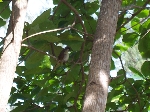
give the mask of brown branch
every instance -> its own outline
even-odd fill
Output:
[[[76,9],[72,6],[65,0],[60,0],[65,4],[74,12],[78,19],[82,27],[84,32],[87,34],[86,28],[85,27],[82,21],[82,19]],[[85,38],[84,37],[84,39],[85,39]]]
[[[56,56],[54,50],[53,44],[51,43],[50,43],[52,55],[55,56]]]
[[[125,79],[124,80],[121,84],[124,84],[125,83],[127,79],[126,74],[126,70],[125,72],[124,66],[122,61],[121,56],[119,56],[113,49],[113,52],[117,55],[119,59],[123,70],[123,74]],[[119,83],[119,85],[120,85],[120,84]]]
[[[51,32],[53,32],[67,29],[73,27],[75,25],[75,21],[73,24],[68,26],[68,27],[61,28],[50,30],[48,30],[36,33],[29,36],[23,39],[22,42],[29,38],[33,37],[34,36],[35,36],[46,33]]]
[[[56,61],[57,59],[55,56],[48,54],[47,53],[35,48],[34,47],[30,45],[22,44],[23,47],[27,47],[34,50],[38,52],[49,56],[55,59]]]
[[[129,22],[137,15],[143,10],[150,1],[150,0],[147,0],[144,5],[143,5],[141,9],[138,10],[138,11],[131,15],[133,16],[130,18],[118,28],[117,28],[116,32],[117,32]]]

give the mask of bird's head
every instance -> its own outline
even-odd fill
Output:
[[[66,48],[65,46],[65,50],[66,50],[70,51],[71,49],[71,48],[67,46]]]

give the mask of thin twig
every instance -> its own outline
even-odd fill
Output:
[[[130,18],[118,28],[117,28],[116,32],[117,32],[129,22],[137,15],[143,10],[150,1],[150,0],[147,0],[144,5],[143,5],[141,9],[138,10],[138,11],[131,15],[133,16]]]
[[[132,28],[143,22],[147,19],[149,18],[149,16],[145,18],[138,23],[125,30],[121,31],[123,32],[127,31]]]
[[[150,28],[141,38],[141,39],[145,37],[150,31]]]
[[[49,56],[55,59],[56,61],[57,59],[55,56],[48,54],[47,53],[35,48],[34,47],[30,45],[22,44],[23,47],[27,47],[41,53]]]

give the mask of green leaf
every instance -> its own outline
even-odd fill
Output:
[[[67,45],[71,47],[73,51],[80,51],[82,43],[83,41],[84,43],[84,39],[77,35],[71,35],[70,33],[66,32],[62,34],[58,37],[60,38],[62,43]]]
[[[136,16],[139,18],[144,18],[148,16],[149,16],[149,10],[147,9],[143,10]]]
[[[129,47],[124,45],[118,44],[116,44],[114,48],[114,50],[119,50],[124,51],[128,50]]]
[[[56,5],[58,5],[59,0],[53,0],[54,5],[58,4]]]
[[[122,30],[119,32],[122,32],[118,34],[122,34],[123,34],[123,35],[127,33],[128,29],[124,27],[120,29]],[[121,36],[122,35],[120,35],[119,39]]]
[[[24,94],[15,93],[14,95],[14,99],[16,97],[18,99],[25,100],[26,98],[26,97],[22,95]]]
[[[118,83],[122,83],[124,81],[125,77],[124,75],[126,75],[126,74],[123,69],[120,69],[117,73],[118,78],[116,79]]]
[[[117,59],[118,58],[120,58],[117,56],[121,56],[121,52],[116,50],[112,52],[112,56]]]
[[[45,54],[43,61],[41,62],[41,66],[39,67],[44,68],[50,68],[51,64],[50,61],[50,57],[46,55]]]
[[[8,4],[9,2],[6,2],[7,1],[0,3],[0,11],[2,11],[0,16],[2,17],[3,19],[8,19],[10,15],[11,12]],[[8,6],[6,7],[6,6]],[[3,10],[3,11],[2,10]]]
[[[116,110],[117,108],[117,106],[115,102],[110,102],[106,104],[106,108],[108,111],[110,108]],[[109,109],[107,109],[108,107]]]
[[[144,76],[148,78],[149,76],[150,78],[150,61],[145,61],[142,66],[141,69],[142,72]]]
[[[45,88],[44,88],[40,91],[39,91],[35,97],[35,101],[38,101],[39,99],[39,98],[43,97],[48,93],[48,89],[50,88],[47,87]]]
[[[75,92],[71,92],[67,94],[64,98],[64,104],[66,104],[68,100],[69,98],[70,100],[70,98],[75,96],[74,93]]]
[[[50,80],[49,81],[50,86],[51,85],[55,83],[56,81],[52,79]]]
[[[141,73],[137,70],[134,68],[130,66],[129,68],[134,74],[138,79],[138,77],[145,78],[142,73]]]
[[[80,70],[81,69],[79,65],[75,65],[68,74],[68,75],[67,79],[70,80],[73,78],[73,80],[76,80],[78,78]]]
[[[131,25],[133,30],[137,32],[139,32],[140,23],[139,25],[140,21],[139,18],[134,18],[133,20],[132,18]]]
[[[26,109],[29,105],[29,103],[25,103],[22,105],[18,106],[10,112],[20,112],[24,110],[26,110]]]
[[[20,73],[20,76],[24,76],[31,75],[38,74],[42,73],[42,68],[39,67],[31,68],[29,66],[25,67],[27,68],[22,75]],[[27,63],[27,65],[28,65],[28,64]]]
[[[88,33],[89,32],[91,34],[93,34],[94,33],[96,29],[97,22],[98,21],[94,20],[95,19],[90,16],[88,16],[88,20],[85,20],[84,23],[85,26]],[[87,18],[87,17],[86,16],[86,18]],[[90,21],[90,22],[89,23],[89,21]]]
[[[68,12],[69,14],[71,10],[68,6],[67,8],[65,4],[61,4],[59,7],[60,9],[64,9],[63,10],[59,10],[58,14],[59,12],[60,14],[59,15],[60,19],[62,16],[62,18],[66,16],[67,14],[68,16]]]
[[[138,41],[138,36],[140,36],[136,33],[128,33],[123,36],[123,41],[126,45],[130,47],[133,46],[136,41],[137,39]]]
[[[114,70],[115,69],[115,65],[113,60],[111,58],[111,70]]]
[[[41,87],[37,86],[31,91],[31,95],[33,95],[33,96],[38,94],[41,89]]]
[[[144,0],[144,2],[140,0],[137,0],[136,3],[136,5],[141,6],[143,6],[145,2]]]
[[[124,107],[126,103],[127,104],[131,102],[132,100],[129,96],[125,95],[124,95],[120,97],[119,100],[119,104],[123,105]]]
[[[116,33],[114,41],[115,42],[121,37],[121,33]],[[119,31],[118,30],[118,32],[119,32]]]
[[[63,20],[58,23],[58,27],[61,28],[65,27],[66,23],[68,23],[68,21],[64,20]]]
[[[64,33],[59,36],[61,40],[66,41],[76,41],[74,40],[79,41],[83,42],[84,40],[84,39],[77,35],[73,35],[67,32]]]
[[[78,41],[63,41],[61,42],[69,46],[70,46],[73,51],[80,51],[81,49],[82,42]]]
[[[139,51],[143,58],[150,58],[150,54],[149,56],[150,52],[150,40],[149,42],[150,37],[150,33],[147,34],[147,36],[146,34],[144,38],[140,39],[138,47]]]
[[[54,42],[59,42],[61,40],[56,36],[51,35],[51,33],[45,33],[47,34],[42,34],[44,35],[40,36],[40,38],[49,42],[56,43]]]
[[[142,25],[143,28],[145,28],[149,29],[148,25],[150,25],[150,18],[148,18]]]
[[[31,25],[32,27],[38,25],[43,22],[47,21],[49,16],[50,16],[50,9],[46,10],[48,11],[45,11],[39,16],[35,19]]]
[[[117,23],[117,27],[120,27],[122,24],[124,20],[124,15],[125,14],[121,15],[121,18],[120,16]]]
[[[25,70],[26,70],[25,66],[17,66],[16,71],[16,72],[18,75],[22,75]]]
[[[141,87],[142,84],[143,86],[144,82],[143,80],[135,80],[133,86],[138,92],[142,91],[143,87]]]
[[[115,89],[112,89],[111,92],[108,93],[107,103],[110,103],[112,100],[116,91]]]
[[[44,56],[44,55],[38,52],[33,52],[26,61],[25,63],[25,67],[28,69],[30,69],[35,68],[40,66],[43,60]]]
[[[127,6],[133,3],[133,0],[123,0],[122,4],[123,6]]]
[[[93,3],[87,2],[85,5],[85,13],[87,13],[87,15],[91,15],[99,9],[99,2],[95,0]],[[84,9],[83,7],[82,11]],[[80,4],[81,4],[81,3],[80,2]]]

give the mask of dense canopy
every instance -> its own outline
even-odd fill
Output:
[[[46,10],[31,23],[25,22],[23,31],[24,31],[21,50],[16,71],[16,75],[10,96],[9,102],[12,112],[47,112],[80,112],[82,108],[89,70],[92,45],[97,23],[97,20],[100,9],[100,5],[99,1],[88,2],[83,0],[53,0],[55,8]],[[150,9],[149,0],[122,0],[122,8],[120,9],[116,32],[113,49],[111,64],[111,70],[117,72],[117,76],[110,74],[111,79],[106,108],[106,111],[111,112],[123,111],[136,112],[146,112],[150,111],[150,107],[149,103],[150,97],[150,60],[149,62],[150,54]],[[8,1],[4,1],[0,3],[0,27],[4,28],[11,13],[11,10],[9,6],[10,2]],[[60,64],[54,71],[53,68],[57,62],[57,58],[61,50],[67,46],[71,48],[69,60],[64,64]],[[1,39],[0,46],[2,52],[3,39]],[[87,38],[84,38],[85,34]]]

